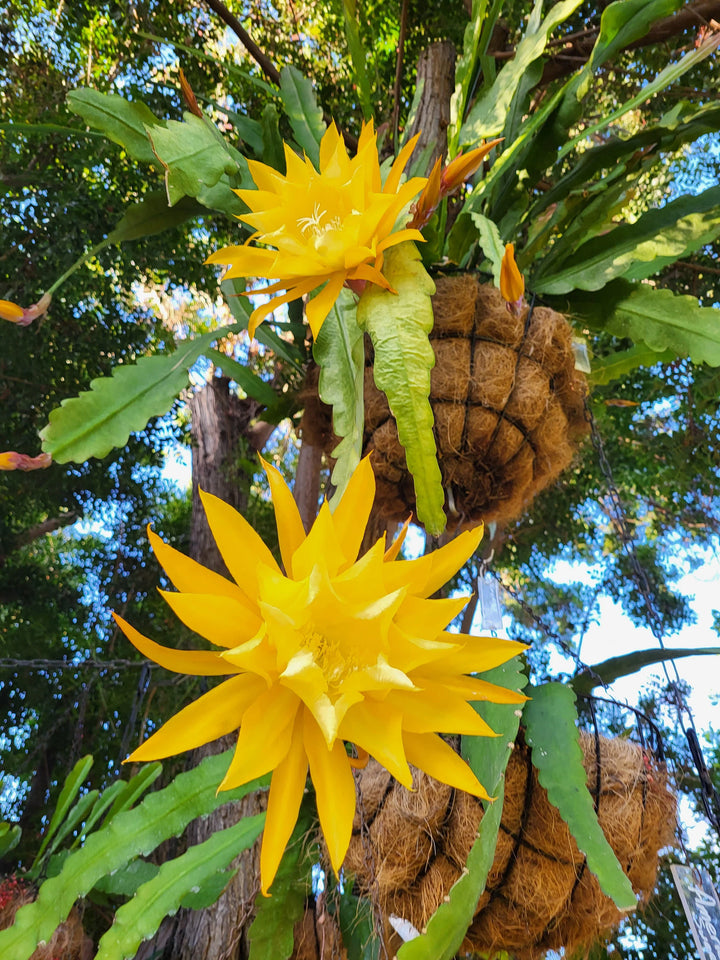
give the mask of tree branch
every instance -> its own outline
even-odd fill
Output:
[[[11,553],[58,529],[71,524],[80,518],[78,513],[72,511],[62,516],[48,519],[34,526],[27,529],[18,535],[13,541],[9,552]]]
[[[280,73],[271,61],[252,39],[240,22],[228,8],[219,0],[206,0],[207,4],[236,35],[240,40],[271,82],[280,85]]]

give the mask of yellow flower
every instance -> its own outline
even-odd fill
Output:
[[[467,701],[521,702],[524,696],[470,675],[505,662],[525,648],[514,641],[454,634],[444,629],[466,604],[466,599],[429,599],[470,557],[480,541],[481,530],[464,533],[440,549],[413,561],[397,561],[402,536],[386,551],[384,537],[356,560],[374,497],[374,474],[367,458],[357,468],[333,514],[325,503],[307,536],[291,493],[276,468],[264,463],[274,501],[284,574],[261,539],[239,513],[216,497],[201,494],[210,527],[234,583],[182,555],[149,531],[154,552],[178,591],[161,594],[179,618],[218,649],[190,651],[166,648],[146,638],[116,614],[114,619],[137,649],[164,667],[181,673],[230,677],[183,709],[130,755],[132,761],[156,759],[189,750],[240,728],[235,753],[219,789],[233,789],[273,770],[261,854],[261,885],[267,893],[296,821],[309,770],[315,788],[318,813],[333,868],[338,872],[349,845],[355,808],[354,761],[345,747],[353,744],[361,761],[371,754],[403,784],[412,787],[410,763],[442,781],[481,797],[488,795],[466,763],[435,732],[490,736],[494,734]]]
[[[315,337],[346,281],[370,282],[391,289],[382,272],[384,250],[407,239],[424,239],[417,230],[395,229],[399,215],[427,181],[423,178],[413,178],[401,185],[401,176],[418,138],[411,139],[398,155],[382,185],[375,131],[371,122],[363,126],[356,156],[350,160],[341,136],[333,123],[325,132],[320,145],[320,172],[307,157],[301,159],[285,144],[286,174],[282,175],[271,167],[256,161],[247,162],[257,189],[236,191],[252,212],[239,218],[257,230],[251,238],[276,249],[264,249],[248,245],[225,247],[212,255],[207,262],[231,265],[226,277],[257,277],[277,280],[262,293],[286,292],[254,310],[248,328],[252,337],[258,324],[277,306],[306,294],[326,282],[325,288],[306,305],[307,318]]]

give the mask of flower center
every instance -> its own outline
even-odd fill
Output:
[[[314,204],[312,216],[298,218],[296,222],[302,233],[311,238],[316,246],[329,231],[335,231],[341,229],[341,223],[339,215],[331,218],[326,210],[321,209],[319,201]]]
[[[304,630],[301,646],[310,652],[314,662],[322,671],[328,686],[328,692],[331,697],[339,695],[343,682],[348,674],[352,673],[358,666],[353,657],[348,655],[348,651],[343,649],[337,638],[330,638],[309,626]]]

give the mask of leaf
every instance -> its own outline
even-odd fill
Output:
[[[236,801],[265,784],[267,779],[252,782],[240,788],[217,795],[217,786],[227,769],[232,750],[207,758],[190,771],[180,774],[166,787],[148,795],[137,808],[118,814],[109,825],[89,836],[83,847],[67,856],[58,875],[46,880],[40,887],[37,900],[21,908],[16,915],[13,926],[0,932],[0,956],[21,960],[27,960],[41,940],[49,941],[56,927],[66,919],[75,901],[89,892],[101,878],[123,867],[131,860],[151,852],[163,841],[182,832],[189,822],[199,816],[208,814],[225,803]]]
[[[683,648],[673,648],[638,650],[626,655],[610,658],[598,664],[592,665],[574,677],[569,681],[577,694],[588,694],[601,683],[610,684],[618,679],[632,674],[647,666],[666,661],[690,656],[707,655],[720,655],[720,647],[702,647],[693,649]]]
[[[591,795],[586,786],[586,773],[582,763],[582,752],[579,745],[579,734],[576,724],[575,694],[571,687],[558,683],[548,683],[530,690],[532,699],[526,704],[523,713],[527,741],[532,748],[532,761],[537,771],[540,784],[546,789],[549,801],[557,808],[562,818],[567,824],[580,850],[586,857],[588,867],[597,878],[603,892],[612,899],[619,910],[625,912],[636,910],[637,900],[629,880],[623,871],[598,821]]]
[[[90,88],[80,88],[69,93],[66,101],[70,110],[82,117],[88,126],[99,130],[111,141],[123,147],[132,158],[142,163],[156,164],[157,160],[150,145],[147,129],[163,128],[165,122],[158,119],[142,101],[131,101],[114,94],[104,94]]]
[[[494,84],[477,99],[460,131],[460,143],[477,145],[481,139],[499,136],[503,131],[510,106],[526,72],[543,53],[550,33],[581,5],[582,0],[563,0],[554,5],[542,22],[533,30],[534,25],[529,25],[526,33],[515,49],[515,56],[500,71]],[[534,9],[540,10],[541,4]]]
[[[644,214],[635,223],[624,223],[568,253],[548,276],[541,262],[533,278],[533,289],[539,293],[554,294],[567,293],[574,289],[599,290],[618,275],[630,280],[641,280],[658,273],[667,266],[705,246],[720,235],[720,187],[713,187],[698,195],[686,195]]]
[[[278,395],[270,384],[263,380],[246,366],[236,360],[213,348],[204,350],[204,355],[222,370],[223,374],[236,382],[245,393],[266,406],[271,407],[277,403]]]
[[[147,132],[153,151],[165,170],[165,180],[168,203],[172,206],[184,196],[198,197],[218,183],[223,175],[232,176],[242,173],[242,164],[246,163],[240,154],[226,144],[219,132],[209,119],[185,112],[183,122],[168,120],[165,127],[147,128]]]
[[[470,88],[475,71],[482,33],[489,28],[484,26],[487,6],[487,0],[473,0],[470,20],[466,25],[463,38],[463,49],[455,68],[455,86],[450,105],[450,122],[448,128],[448,157],[453,158],[458,151],[458,142]]]
[[[599,35],[591,53],[587,69],[591,73],[621,50],[647,34],[651,26],[658,20],[669,16],[682,7],[682,0],[617,0],[605,8],[602,14]]]
[[[322,110],[318,107],[311,81],[304,77],[294,66],[284,66],[280,73],[280,92],[284,107],[297,142],[317,169],[319,169],[319,145],[326,128],[322,114]]]
[[[332,473],[332,482],[337,489],[330,506],[336,505],[362,455],[364,424],[364,346],[363,333],[356,318],[355,299],[349,291],[343,290],[322,326],[313,346],[313,356],[320,369],[318,389],[321,400],[332,407],[333,431],[341,440],[331,455],[337,460]]]
[[[643,345],[638,345],[602,358],[593,358],[589,380],[594,384],[600,386],[625,377],[627,374],[641,366],[650,367],[657,363],[664,363],[672,361],[676,355],[673,351],[666,351],[658,352]]]
[[[129,207],[115,228],[107,237],[108,242],[117,244],[157,234],[180,225],[188,220],[198,216],[204,212],[204,207],[189,197],[184,197],[173,206],[169,206],[165,192],[155,191],[146,195],[140,200]]]
[[[500,273],[505,247],[503,243],[497,226],[493,221],[479,213],[471,213],[472,220],[477,228],[479,236],[479,245],[484,255],[491,263],[494,285],[499,288],[500,284]]]
[[[360,37],[355,0],[343,0],[344,24],[345,34],[352,66],[352,77],[358,96],[364,119],[369,120],[373,116],[370,82],[366,67],[369,58],[364,48]]]
[[[151,418],[166,413],[175,399],[188,383],[188,371],[211,342],[229,333],[237,331],[235,327],[226,327],[182,343],[174,353],[141,358],[136,364],[125,364],[115,367],[111,376],[92,380],[90,390],[64,401],[50,413],[48,424],[40,432],[44,452],[50,453],[55,461],[61,463],[72,461],[80,463],[92,457],[103,458],[114,448],[125,446],[131,432],[143,429]]]
[[[117,910],[112,925],[100,939],[95,960],[125,960],[135,955],[142,941],[150,938],[157,930],[165,916],[175,913],[185,897],[191,894],[210,877],[225,869],[238,854],[252,845],[264,827],[265,812],[241,820],[232,826],[214,833],[205,841],[189,848],[185,853],[161,865],[155,876],[140,886],[132,899]],[[231,877],[225,874],[223,886],[216,893],[221,893]]]
[[[274,103],[267,103],[264,107],[262,113],[262,139],[263,147],[262,156],[264,162],[283,173],[286,169],[283,144],[279,129],[279,113]]]
[[[109,896],[117,896],[130,897],[134,896],[140,886],[156,876],[159,869],[159,865],[140,859],[136,859],[109,875],[103,877],[94,885],[93,890]]]
[[[133,807],[136,802],[162,774],[162,765],[158,762],[152,762],[144,765],[135,776],[125,783],[122,783],[122,790],[113,798],[113,802],[105,820],[105,826],[118,814]]]
[[[311,877],[312,859],[306,840],[312,825],[312,802],[308,796],[302,806],[301,812],[272,884],[272,891],[269,897],[258,896],[255,901],[255,917],[248,932],[250,944],[248,960],[287,960],[294,951],[294,924],[303,918],[306,901],[312,890]]]
[[[10,136],[17,135],[43,135],[57,133],[78,137],[93,138],[104,138],[105,134],[99,131],[85,130],[59,124],[43,123],[0,122],[0,131]]]
[[[431,298],[436,288],[422,264],[417,247],[412,241],[406,241],[387,250],[383,273],[397,294],[369,284],[357,305],[357,319],[361,328],[369,333],[375,350],[374,379],[379,389],[384,391],[397,424],[399,439],[405,450],[408,468],[414,479],[417,517],[431,535],[439,535],[445,527],[444,495],[433,430],[433,413],[429,402],[430,372],[436,360],[428,336],[434,321]]]
[[[37,854],[30,870],[30,874],[38,866],[47,847],[65,819],[94,762],[92,755],[86,755],[77,761],[65,780],[52,816]]]
[[[711,35],[702,44],[683,56],[677,63],[670,64],[653,79],[643,86],[639,92],[614,111],[603,116],[602,120],[584,128],[580,134],[568,140],[558,153],[556,162],[560,161],[582,141],[588,140],[604,130],[612,123],[637,107],[645,103],[658,93],[664,90],[688,71],[714,52],[720,44],[720,36]]]
[[[466,869],[450,890],[448,898],[428,921],[425,932],[419,937],[404,944],[398,952],[398,960],[450,960],[458,951],[477,909],[478,901],[484,889],[493,860],[502,813],[504,790],[504,773],[519,726],[517,705],[482,703],[472,704],[478,713],[489,723],[498,735],[496,739],[473,737],[462,737],[462,753],[489,793],[497,795],[494,802],[484,804],[485,810],[476,839],[468,857]],[[516,658],[482,675],[484,680],[517,690],[522,689],[527,681],[521,670],[521,661]]]
[[[353,895],[350,884],[346,882],[339,894],[338,910],[336,915],[341,932],[343,945],[347,953],[347,960],[380,960],[381,952],[380,938],[376,936],[371,904],[367,898]]]
[[[48,851],[49,855],[53,854],[58,848],[65,838],[78,826],[85,821],[91,809],[99,797],[99,790],[92,790],[83,795],[68,813],[66,817],[49,846]]]
[[[666,289],[658,289],[646,283],[633,284],[624,280],[616,280],[604,287],[601,299],[597,295],[576,293],[569,302],[565,302],[566,312],[581,323],[606,331],[620,338],[627,337],[658,352],[672,350],[675,356],[689,356],[694,363],[707,363],[711,366],[720,366],[720,315],[716,308],[699,306],[696,299],[690,296],[679,296]]]
[[[22,835],[22,830],[18,825],[5,822],[0,822],[0,861],[18,845]]]

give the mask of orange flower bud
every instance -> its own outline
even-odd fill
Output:
[[[415,204],[413,217],[407,227],[411,228],[421,228],[429,222],[441,199],[441,177],[442,157],[438,157],[434,165],[423,190]]]
[[[37,303],[32,305],[28,308],[24,308],[11,301],[4,300],[0,300],[0,318],[17,324],[20,326],[26,326],[46,312],[51,302],[51,294],[45,293]]]
[[[492,148],[501,142],[503,138],[498,138],[475,149],[466,154],[459,153],[444,169],[442,176],[440,192],[443,197],[455,191],[470,177],[479,169],[480,165]]]
[[[523,276],[520,272],[514,257],[514,244],[508,243],[505,247],[505,252],[502,260],[500,272],[500,290],[503,297],[511,308],[519,309],[524,295],[525,285]]]
[[[0,453],[0,471],[10,471],[15,470],[28,471],[47,468],[51,465],[52,461],[50,454],[44,453],[34,457],[12,451],[9,451]]]

